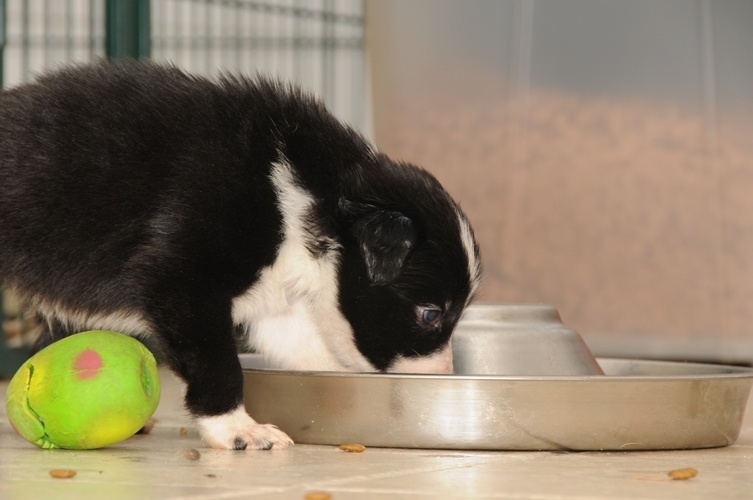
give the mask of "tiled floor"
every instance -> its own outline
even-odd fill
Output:
[[[242,498],[303,499],[308,492],[329,492],[332,499],[421,498],[445,498],[584,499],[753,498],[753,405],[749,404],[743,431],[735,445],[721,449],[665,452],[575,453],[553,452],[460,452],[369,448],[362,454],[345,453],[333,447],[298,445],[289,450],[235,452],[206,449],[192,429],[183,437],[179,431],[190,424],[180,404],[180,383],[167,372],[162,372],[163,397],[156,415],[158,422],[150,434],[137,436],[110,448],[92,451],[39,450],[16,435],[5,418],[4,405],[0,412],[0,500],[39,498],[160,498]],[[668,479],[667,471],[688,467],[698,469],[698,476],[685,482]],[[76,469],[77,475],[71,479],[53,479],[47,472],[52,469]],[[186,452],[191,449],[199,450],[200,458],[192,460]],[[4,399],[7,380],[0,387]]]

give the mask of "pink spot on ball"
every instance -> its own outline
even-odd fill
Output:
[[[80,354],[74,361],[73,368],[76,373],[76,376],[80,379],[86,379],[94,377],[98,374],[99,370],[102,366],[103,362],[101,356],[95,351],[88,349]]]

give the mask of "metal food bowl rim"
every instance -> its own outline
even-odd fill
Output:
[[[650,365],[695,368],[703,370],[697,373],[657,375],[634,374],[606,375],[536,375],[438,374],[329,371],[301,370],[250,367],[242,366],[243,371],[272,375],[301,376],[316,378],[363,378],[409,380],[453,380],[466,381],[470,380],[483,381],[491,380],[510,381],[543,381],[547,382],[562,381],[600,381],[607,382],[644,380],[648,381],[693,380],[753,378],[753,367],[715,363],[690,362],[669,360],[605,357],[597,357],[597,362],[639,363],[644,366]],[[263,356],[259,354],[240,354],[239,359],[264,360]]]

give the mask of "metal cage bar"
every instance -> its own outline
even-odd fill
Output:
[[[155,0],[152,4],[152,57],[157,60],[168,60],[191,71],[210,74],[219,70],[249,73],[258,72],[296,82],[308,90],[321,97],[335,114],[359,128],[367,128],[365,108],[366,97],[364,0]]]
[[[366,85],[364,0],[1,0],[7,11],[3,68],[5,86],[26,82],[36,73],[68,63],[124,56],[168,60],[190,71],[208,74],[221,70],[250,73],[259,72],[294,81],[323,99],[336,115],[359,128],[366,128]]]
[[[72,62],[82,62],[105,56],[105,0],[2,0],[5,7],[6,28],[5,35],[5,46],[3,50],[3,84],[7,87],[28,81],[34,74]]]

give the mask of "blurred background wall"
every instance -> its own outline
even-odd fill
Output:
[[[376,142],[385,152],[427,166],[458,198],[474,224],[485,259],[487,277],[480,298],[489,302],[551,303],[598,353],[736,361],[753,360],[753,27],[753,3],[743,0],[573,0],[551,1],[507,0],[368,0],[366,13],[371,67]]]

